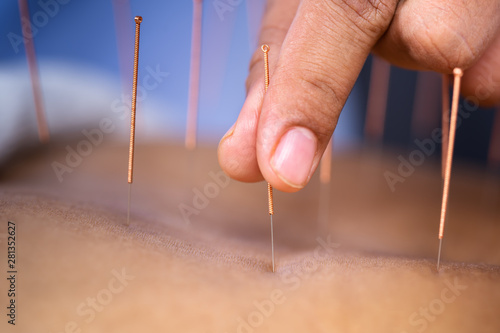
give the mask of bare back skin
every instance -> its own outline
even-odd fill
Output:
[[[157,144],[137,145],[130,225],[126,227],[127,193],[127,146],[108,144],[97,148],[59,182],[53,168],[54,160],[64,165],[67,152],[62,145],[53,144],[44,150],[14,159],[3,166],[0,190],[1,253],[6,253],[7,220],[16,224],[17,270],[16,326],[8,324],[6,314],[8,279],[1,278],[2,332],[408,332],[498,332],[500,328],[500,246],[498,242],[500,214],[499,178],[478,170],[457,165],[453,171],[449,211],[444,242],[442,267],[436,272],[437,237],[441,188],[440,167],[432,161],[425,163],[391,189],[383,175],[387,170],[397,174],[399,162],[396,154],[381,156],[363,150],[333,156],[330,215],[326,229],[318,223],[319,183],[316,176],[304,190],[291,194],[275,192],[275,217],[276,273],[271,272],[270,242],[265,183],[245,184],[229,179],[218,167],[215,147],[204,147],[189,153],[180,147]],[[2,273],[7,271],[6,259],[1,260]]]

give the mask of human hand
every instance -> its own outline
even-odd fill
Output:
[[[219,143],[219,164],[227,174],[240,181],[253,182],[265,179],[277,189],[287,192],[296,192],[308,183],[318,164],[337,123],[339,115],[368,55],[373,52],[400,67],[449,73],[456,67],[468,69],[463,78],[462,93],[467,96],[481,95],[479,102],[488,106],[500,102],[500,1],[463,0],[459,1],[391,0],[269,0],[261,29],[260,42],[270,45],[270,60],[271,78],[268,92],[264,94],[263,52],[258,47],[252,59],[247,84],[248,95],[237,121]]]

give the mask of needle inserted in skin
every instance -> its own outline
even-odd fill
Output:
[[[129,150],[128,173],[128,178],[129,188],[128,197],[127,220],[127,227],[130,223],[130,208],[131,190],[133,179],[134,146],[135,144],[135,131],[136,109],[137,86],[138,70],[139,42],[140,30],[140,25],[142,21],[142,16],[136,16],[135,19],[136,26],[135,35],[134,60],[133,83],[132,101],[131,110],[131,122],[130,137]]]
[[[35,106],[39,139],[43,144],[49,141],[49,131],[45,116],[43,99],[39,77],[38,69],[33,39],[33,35],[31,27],[29,9],[27,0],[19,0],[19,5],[21,17],[21,21],[23,22],[23,35],[25,43],[25,47],[29,70],[31,78],[32,88]],[[26,25],[24,28],[24,22]]]
[[[197,115],[198,109],[199,89],[200,73],[201,51],[202,17],[202,0],[193,0],[193,15],[192,30],[191,53],[190,73],[189,84],[187,120],[185,142],[186,149],[192,150],[196,147],[197,125]]]
[[[275,272],[275,266],[274,245],[273,224],[273,220],[272,218],[274,214],[273,194],[273,190],[272,186],[268,182],[268,208],[270,217],[271,233],[271,237],[272,259],[272,271]],[[264,53],[265,77],[265,91],[267,91],[269,84],[269,68],[268,53],[270,49],[268,45],[264,44],[260,47]]]
[[[453,72],[454,76],[453,92],[451,114],[448,144],[446,151],[446,162],[444,182],[443,190],[441,211],[439,231],[439,246],[437,262],[437,270],[439,270],[441,251],[447,207],[451,172],[452,165],[452,161],[455,137],[459,98],[461,78],[464,72],[459,68],[455,68]]]

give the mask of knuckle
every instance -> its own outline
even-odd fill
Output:
[[[302,70],[295,78],[289,77],[282,85],[286,85],[288,90],[294,92],[294,104],[299,108],[288,115],[289,120],[292,124],[296,121],[301,123],[305,114],[309,118],[308,123],[312,130],[317,134],[320,139],[330,137],[336,124],[337,115],[335,115],[335,110],[340,110],[343,105],[334,88],[337,85],[333,83],[333,79],[323,71],[319,70],[307,69],[309,70]],[[280,89],[280,82],[277,82],[277,88]],[[295,82],[291,84],[290,79]]]
[[[419,68],[444,72],[449,72],[455,67],[466,69],[472,66],[482,55],[493,41],[498,31],[498,22],[500,3],[496,4],[481,2],[477,0],[472,1],[444,2],[418,2],[412,3],[408,1],[401,2],[391,27],[392,34],[402,50],[408,53],[409,59],[418,64]]]
[[[270,22],[266,22],[261,26],[260,35],[271,41],[276,41],[283,40],[287,33],[289,28],[289,26],[283,23],[280,24],[279,22],[275,23]],[[266,42],[267,44],[267,41],[263,41]]]
[[[357,28],[368,34],[372,34],[374,36],[380,36],[388,27],[395,13],[397,2],[396,0],[340,0],[331,2],[336,6],[340,1],[340,5],[344,12],[348,14],[347,16]]]
[[[263,61],[263,57],[259,47],[254,53],[250,61],[249,66],[249,72],[251,73],[257,69],[264,66],[262,65]]]
[[[438,21],[430,23],[420,19],[413,29],[408,41],[414,53],[418,55],[424,63],[431,61],[435,69],[449,71],[456,67],[465,69],[470,67],[479,57],[481,53],[481,45],[474,40],[467,38],[467,34],[458,27],[454,26],[452,22]]]

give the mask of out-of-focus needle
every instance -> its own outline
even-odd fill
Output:
[[[368,97],[367,110],[364,132],[365,132],[365,137],[370,139],[378,144],[382,142],[383,136],[389,87],[390,75],[390,64],[383,60],[373,55]]]
[[[43,98],[39,76],[38,67],[36,59],[35,49],[33,39],[29,9],[27,0],[18,0],[22,22],[26,23],[26,27],[22,28],[25,43],[26,55],[27,57],[29,70],[31,78],[33,95],[34,99],[38,130],[39,140],[43,143],[49,142],[49,131],[45,115]]]
[[[329,219],[330,211],[330,192],[331,170],[332,150],[333,136],[332,136],[322,157],[320,164],[320,190],[318,210],[318,228],[320,233],[326,232],[328,228]]]
[[[202,0],[193,0],[193,15],[192,30],[191,53],[190,73],[189,84],[187,119],[185,142],[186,149],[192,150],[196,147],[197,127],[197,116],[198,110],[199,90],[201,51],[202,17]]]
[[[488,154],[488,163],[490,167],[495,168],[500,168],[500,106],[495,112],[495,116],[493,126]]]

